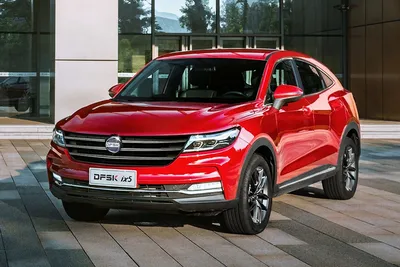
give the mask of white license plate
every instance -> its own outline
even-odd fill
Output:
[[[89,185],[113,187],[137,188],[137,171],[127,170],[104,169],[96,168],[89,168]]]

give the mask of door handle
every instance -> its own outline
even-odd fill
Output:
[[[305,113],[306,115],[310,115],[312,113],[310,108],[305,106],[302,107],[303,113]]]

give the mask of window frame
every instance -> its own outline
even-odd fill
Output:
[[[303,58],[293,57],[293,61],[296,68],[296,71],[301,81],[301,89],[303,90],[303,94],[304,92],[304,86],[299,72],[298,67],[295,61],[300,61],[309,65],[313,67],[318,71],[319,77],[321,80],[324,86],[324,89],[320,91],[310,94],[304,94],[304,96],[305,97],[311,96],[322,93],[332,88],[336,83],[334,79],[332,79],[330,75],[329,75],[319,67],[315,64],[311,63],[311,62],[304,59]],[[332,82],[332,84],[328,87],[322,77],[321,73],[322,73],[328,77]]]
[[[290,61],[290,64],[294,73],[296,84],[296,86],[300,88],[303,92],[304,93],[301,77],[300,77],[293,57],[283,57],[275,61],[271,75],[270,75],[268,84],[266,90],[267,88],[266,93],[264,97],[264,106],[266,106],[273,105],[273,101],[272,103],[268,103],[267,100],[267,98],[269,90],[271,83],[273,77],[272,76],[274,73],[276,69],[277,65],[284,61]]]

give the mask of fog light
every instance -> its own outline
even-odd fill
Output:
[[[53,178],[57,184],[61,184],[62,182],[62,177],[57,174],[53,173]]]
[[[203,183],[195,184],[191,185],[188,189],[190,191],[211,190],[209,189],[221,189],[222,191],[222,187],[221,182],[211,182],[207,183]]]

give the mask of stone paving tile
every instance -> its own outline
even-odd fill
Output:
[[[291,219],[276,212],[272,210],[271,213],[270,217],[270,221],[286,220],[291,220]]]
[[[400,249],[400,235],[398,234],[392,234],[390,235],[372,235],[371,237],[386,244],[390,245],[396,248]]]
[[[283,245],[303,245],[308,244],[303,241],[296,238],[278,229],[273,228],[269,226],[266,230],[259,234],[258,235],[259,237],[276,246]]]
[[[346,243],[365,242],[373,242],[373,239],[354,231],[332,222],[328,220],[313,214],[309,213],[297,208],[281,202],[274,202],[272,208],[300,223],[320,232]]]
[[[10,183],[8,180],[7,182],[2,180],[1,178],[0,180],[0,191],[5,190],[17,190],[16,186],[15,185],[12,181],[12,178]]]
[[[130,267],[137,266],[133,259],[129,257],[129,256],[114,239],[114,238],[109,235],[100,224],[94,223],[85,223],[72,221],[66,222],[74,235],[78,240],[80,244],[94,264],[95,266],[102,267],[114,266],[115,263],[118,262],[118,266],[125,266]]]
[[[35,249],[34,247],[22,247],[22,248],[11,250],[7,250],[6,253],[9,267],[49,267],[51,266],[44,251],[42,250]]]
[[[22,248],[29,249],[37,249],[41,248],[41,244],[30,219],[21,200],[8,200],[4,201],[0,201],[0,227],[3,240],[4,244],[6,250],[18,250]]]
[[[285,253],[284,255],[267,255],[257,256],[257,258],[271,267],[289,267],[287,266],[294,267],[306,267],[311,266],[305,263],[290,255]]]
[[[169,267],[182,266],[176,261],[156,243],[139,229],[135,226],[129,225],[121,225],[103,224],[103,226],[115,239],[118,243],[135,261],[139,266],[162,266]]]
[[[17,187],[20,186],[39,186],[38,182],[35,177],[29,169],[25,168],[21,170],[11,170],[10,172]]]
[[[351,267],[356,266],[376,266],[383,267],[392,265],[371,255],[357,249],[352,246],[331,237],[292,220],[293,221],[281,221],[271,223],[271,227],[277,228],[306,242],[309,245],[292,246],[294,245],[277,246],[287,253],[312,266],[321,266],[322,262],[324,267],[337,266],[347,266]]]
[[[38,235],[45,250],[46,249],[56,250],[65,249],[81,249],[81,247],[78,242],[75,238],[70,231],[48,231],[44,232],[38,232]],[[54,253],[58,253],[55,250]]]
[[[0,251],[0,266],[3,267],[8,267],[8,263],[5,251],[1,250]]]
[[[145,232],[148,236],[158,244],[170,255],[183,266],[223,266],[223,264],[184,236],[180,233],[174,229],[169,227],[161,227],[141,226],[140,229]]]
[[[189,225],[184,225],[186,226],[175,228],[182,234],[217,259],[226,266],[265,266],[265,264],[256,258],[247,253],[246,251],[228,241],[228,240],[213,232],[200,227],[196,227]]]
[[[69,231],[68,227],[61,216],[57,210],[46,195],[42,188],[38,187],[41,191],[41,194],[21,194],[22,200],[30,216],[36,231]]]
[[[256,236],[247,236],[239,235],[225,234],[224,236],[231,242],[245,251],[271,267],[290,266],[299,266],[303,267],[308,265],[292,256],[281,250],[275,246]],[[243,265],[246,266],[246,264]]]
[[[58,266],[67,267],[94,267],[94,265],[89,258],[86,253],[82,250],[46,250],[47,256],[51,266],[58,267]],[[112,266],[119,266],[117,261]]]
[[[18,253],[31,260],[38,266],[107,266],[118,262],[118,266],[180,266],[242,266],[246,265],[291,266],[321,266],[322,261],[325,266],[389,266],[382,258],[395,263],[400,237],[400,196],[397,191],[398,161],[389,159],[390,153],[377,153],[376,149],[363,145],[371,150],[361,163],[361,179],[368,182],[361,182],[356,197],[348,201],[335,201],[326,199],[319,183],[312,185],[307,194],[290,194],[277,198],[274,202],[270,224],[266,231],[257,236],[247,236],[226,234],[212,224],[193,223],[199,219],[186,219],[182,217],[156,216],[159,222],[147,221],[148,217],[130,212],[128,217],[120,216],[120,211],[112,211],[101,224],[75,222],[66,215],[60,202],[48,190],[47,175],[44,162],[50,143],[46,140],[18,140],[13,142],[0,140],[0,227],[5,246],[4,257],[10,252],[12,265],[23,266],[29,261],[20,261],[14,256]],[[1,193],[7,190],[17,192],[21,199],[6,198],[9,192],[3,193],[4,200],[1,200]],[[35,254],[22,251],[21,247],[32,249]],[[370,181],[389,182],[390,186],[378,184]],[[382,142],[381,149],[389,149]],[[2,265],[0,252],[0,267]],[[346,243],[356,244],[351,246]]]
[[[351,244],[355,247],[375,256],[391,263],[398,265],[400,264],[400,250],[383,243],[354,243],[356,244]],[[377,265],[375,266],[379,266],[381,265]]]
[[[1,191],[0,189],[0,200],[5,200],[20,199],[20,196],[17,190],[6,190],[2,189]]]

